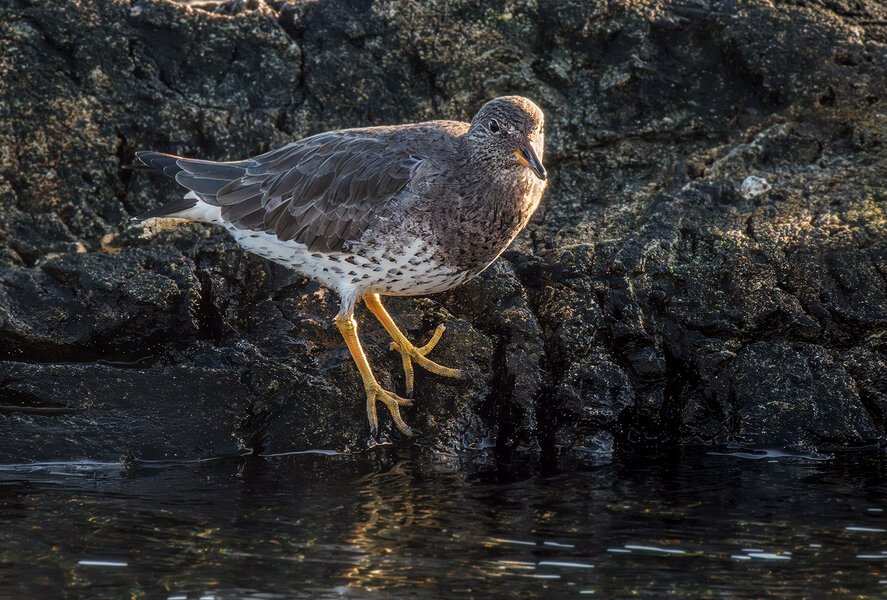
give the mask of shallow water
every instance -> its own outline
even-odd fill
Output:
[[[664,462],[588,468],[578,472],[524,475],[501,471],[466,475],[444,465],[420,470],[412,457],[295,455],[273,458],[250,457],[189,466],[159,465],[126,470],[115,464],[52,464],[0,467],[0,520],[6,537],[0,545],[0,598],[162,598],[166,599],[291,598],[472,598],[649,597],[726,598],[879,597],[887,595],[887,460],[882,453],[854,453],[823,461],[774,454],[743,457],[711,454],[685,456]]]

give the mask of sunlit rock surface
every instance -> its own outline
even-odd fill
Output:
[[[332,321],[338,301],[329,291],[241,251],[224,232],[200,225],[130,229],[128,218],[181,192],[162,178],[125,169],[139,148],[221,160],[242,158],[325,129],[447,118],[468,119],[487,98],[514,93],[530,96],[546,110],[549,192],[529,227],[495,266],[461,288],[436,297],[391,299],[389,309],[411,338],[424,342],[440,321],[449,327],[432,358],[470,371],[473,381],[461,385],[419,371],[416,406],[404,416],[425,434],[414,444],[444,456],[525,450],[547,455],[574,453],[604,460],[621,451],[660,450],[685,444],[742,444],[816,450],[881,443],[887,405],[887,9],[874,0],[853,3],[649,2],[452,3],[448,2],[229,2],[192,7],[153,1],[48,2],[8,0],[0,8],[0,443],[0,461],[91,458],[193,459],[250,449],[264,454],[317,448],[359,450],[370,444],[360,378]],[[379,380],[395,392],[404,389],[399,357],[367,311],[358,311],[362,337]],[[403,444],[385,416],[382,437]]]

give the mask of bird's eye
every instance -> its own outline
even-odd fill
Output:
[[[490,132],[494,134],[498,134],[500,131],[500,126],[497,120],[493,119],[489,121],[488,127]]]

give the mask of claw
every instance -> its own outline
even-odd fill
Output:
[[[401,353],[403,367],[405,375],[406,397],[412,399],[414,394],[414,376],[413,361],[428,370],[436,374],[461,380],[468,380],[471,376],[465,371],[448,368],[438,364],[425,357],[437,344],[446,329],[445,324],[438,324],[430,340],[423,346],[417,347],[410,343],[391,321],[390,325],[394,328],[388,332],[394,337],[400,337],[402,341],[392,341],[389,346],[389,350]],[[390,319],[380,303],[376,309],[371,302],[367,301],[367,305],[387,328],[386,320],[376,311],[380,309],[386,318]]]
[[[361,346],[356,331],[356,324],[351,313],[337,315],[336,324],[342,334],[351,354],[362,377],[367,398],[366,410],[372,436],[375,440],[378,433],[378,422],[376,406],[376,401],[381,401],[387,406],[398,429],[408,436],[412,436],[412,432],[403,420],[400,414],[400,405],[410,406],[412,400],[400,397],[385,390],[379,385],[374,376]]]
[[[427,355],[436,345],[445,331],[447,330],[444,324],[439,324],[436,328],[434,333],[428,343],[427,343],[420,348],[414,348],[417,352],[423,356]]]
[[[373,381],[366,387],[367,397],[367,409],[368,413],[375,412],[375,405],[376,401],[381,401],[387,406],[390,412],[396,426],[405,436],[412,437],[411,429],[406,424],[400,414],[400,406],[411,406],[412,400],[403,398],[385,390],[377,383]]]
[[[336,322],[340,329],[362,376],[367,396],[367,413],[370,424],[371,435],[375,438],[378,428],[375,402],[380,400],[387,406],[398,429],[409,438],[422,432],[411,428],[403,420],[400,414],[400,406],[412,406],[414,393],[414,382],[413,361],[423,368],[436,374],[465,381],[471,377],[466,371],[448,368],[440,365],[425,357],[437,344],[446,330],[445,325],[441,324],[437,326],[429,341],[421,347],[414,346],[399,330],[380,302],[378,294],[371,294],[363,298],[366,305],[393,339],[389,348],[401,354],[405,376],[406,398],[398,396],[381,388],[373,375],[356,335],[356,324],[353,318],[353,312],[341,313]]]

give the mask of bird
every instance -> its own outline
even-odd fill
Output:
[[[410,438],[417,432],[402,419],[400,407],[413,405],[414,364],[440,376],[462,380],[470,379],[466,371],[442,366],[427,357],[446,329],[440,323],[427,343],[418,348],[405,337],[381,303],[380,297],[426,295],[450,290],[477,275],[496,260],[528,222],[539,205],[549,179],[543,165],[544,113],[534,102],[518,95],[494,98],[482,105],[470,123],[448,120],[336,130],[312,135],[252,158],[230,162],[191,159],[147,150],[134,154],[143,166],[163,173],[188,190],[183,196],[132,218],[135,223],[158,218],[196,221],[224,226],[242,248],[314,279],[338,293],[341,308],[334,319],[362,378],[371,437],[378,438],[377,401],[386,405],[397,429]],[[390,349],[400,352],[405,376],[406,398],[386,390],[377,382],[360,342],[353,310],[362,300],[393,340]]]

